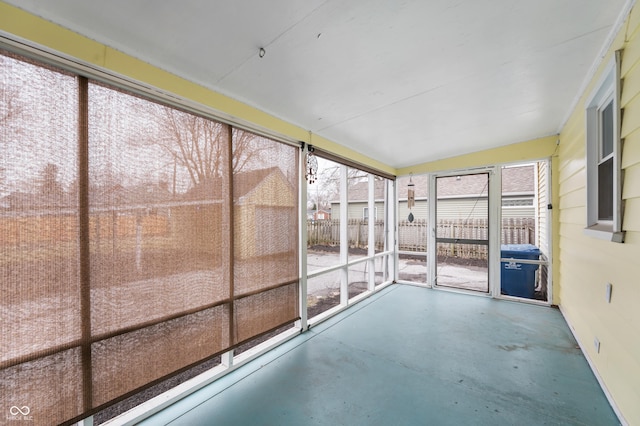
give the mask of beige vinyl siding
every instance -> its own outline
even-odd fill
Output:
[[[414,206],[409,210],[407,206],[407,200],[400,200],[398,207],[398,221],[405,221],[408,219],[409,213],[413,213],[415,221],[420,220],[426,221],[428,218],[428,199],[417,199]]]
[[[637,6],[632,9],[631,16],[615,39],[598,72],[591,82],[561,133],[558,157],[558,180],[559,208],[554,214],[559,214],[559,260],[556,264],[559,268],[559,297],[561,309],[625,420],[630,424],[640,424],[640,318],[638,303],[640,299],[640,186],[640,34],[639,29],[640,11]],[[624,214],[623,229],[627,233],[623,244],[596,239],[583,234],[586,223],[586,145],[585,98],[590,94],[616,49],[622,49],[622,136],[624,140],[622,153]],[[613,285],[611,302],[607,303],[605,296],[606,282]],[[593,342],[597,338],[600,342],[600,352],[596,351]]]
[[[534,218],[535,212],[534,206],[520,206],[516,207],[502,207],[502,218]]]
[[[487,210],[487,203],[486,199],[479,201],[474,208],[475,199],[446,199],[438,201],[440,219],[465,219],[486,218]],[[428,204],[427,200],[417,200],[415,206],[409,211],[406,201],[400,200],[398,208],[399,221],[406,220],[410,212],[414,214],[414,220],[428,220]],[[535,210],[533,206],[511,206],[502,208],[502,218],[533,218],[535,214]]]
[[[437,219],[468,219],[487,218],[488,214],[488,202],[486,198],[482,198],[478,199],[474,198],[470,198],[466,199],[439,199],[437,202]]]
[[[347,216],[349,220],[355,219],[356,220],[362,220],[364,217],[364,208],[368,207],[368,202],[364,201],[356,201],[348,203],[348,214]],[[375,207],[377,211],[377,220],[384,220],[384,203],[381,201],[375,201]],[[331,210],[331,219],[339,219],[339,203],[333,203]]]
[[[365,201],[361,202],[349,202],[348,207],[348,219],[363,219],[363,209],[368,206],[368,203]]]

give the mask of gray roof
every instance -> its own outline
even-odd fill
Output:
[[[438,191],[439,197],[474,196],[487,194],[486,179],[483,175],[478,174],[474,175],[467,175],[447,177],[439,180]],[[534,165],[525,165],[527,166],[511,167],[502,169],[503,193],[508,194],[534,194]],[[413,181],[416,197],[421,198],[427,197],[428,193],[428,175],[417,175],[419,176],[405,177],[398,179],[398,193],[400,199],[406,199],[409,181]]]

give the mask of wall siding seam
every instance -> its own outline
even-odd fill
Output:
[[[585,165],[576,165],[576,159],[573,159],[573,161],[568,161],[563,165],[558,168],[558,182],[561,186],[563,182],[569,179],[575,175],[585,171]]]

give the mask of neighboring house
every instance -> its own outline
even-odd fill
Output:
[[[238,224],[235,228],[235,256],[240,259],[272,255],[289,251],[292,247],[296,247],[298,239],[298,196],[297,192],[279,167],[275,167],[242,173],[234,175],[234,220]]]
[[[468,175],[456,177],[446,178],[441,181],[438,189],[439,209],[440,218],[455,219],[470,219],[482,217],[486,217],[488,199],[487,195],[486,178],[481,175]],[[516,167],[510,167],[502,169],[503,183],[502,204],[503,208],[502,215],[506,218],[534,218],[535,212],[535,177],[533,164]],[[428,174],[397,179],[398,205],[398,217],[402,220],[406,219],[411,211],[415,220],[426,220],[428,216]],[[349,188],[348,197],[348,219],[368,220],[369,216],[368,205],[368,183],[364,181],[353,185]],[[375,219],[383,219],[380,215],[384,210],[384,188],[380,186],[375,189]],[[410,180],[414,184],[415,198],[415,205],[409,210],[407,206],[408,185]],[[331,201],[332,219],[339,219],[339,201]]]
[[[324,220],[331,219],[331,211],[323,209],[319,209],[321,210],[307,210],[307,219],[310,220]]]
[[[235,228],[235,256],[240,259],[263,256],[287,251],[292,246],[291,239],[297,239],[297,193],[279,167],[273,167],[234,174],[233,195],[234,202],[233,219],[239,224]],[[179,237],[190,242],[192,249],[196,241],[196,249],[209,251],[218,249],[223,240],[223,233],[225,228],[222,208],[225,195],[221,193],[222,184],[214,182],[200,184],[184,194],[183,199],[188,202],[171,209],[178,218],[175,222],[175,229]],[[267,239],[260,237],[266,234],[272,236]],[[292,217],[296,218],[296,222],[292,223]]]
[[[484,175],[450,176],[439,181],[438,192],[438,213],[440,218],[453,219],[470,219],[486,217],[488,197],[487,179]],[[502,218],[535,218],[535,174],[533,165],[516,167],[510,167],[502,169]],[[406,219],[411,211],[416,220],[426,220],[428,216],[428,175],[420,175],[398,179],[398,215],[401,220]],[[411,180],[415,186],[415,205],[410,211],[407,206],[407,199],[408,185]]]
[[[348,189],[348,219],[368,220],[369,216],[368,205],[368,191],[369,185],[367,180],[350,185]],[[374,198],[375,200],[375,209],[374,216],[376,219],[382,219],[381,215],[384,210],[384,187],[381,180],[379,185],[376,181]],[[340,209],[340,203],[338,199],[331,202],[331,219],[339,219]]]

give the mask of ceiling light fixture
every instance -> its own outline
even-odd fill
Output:
[[[264,57],[266,53],[265,49],[261,47],[259,50],[259,57],[262,58]]]

